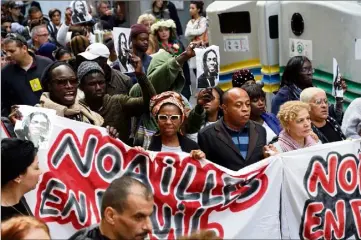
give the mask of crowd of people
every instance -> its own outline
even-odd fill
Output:
[[[189,100],[192,95],[189,60],[195,56],[195,48],[208,45],[208,29],[202,1],[191,1],[189,5],[190,20],[183,30],[174,5],[171,1],[155,0],[147,11],[132,25],[129,40],[129,64],[134,68],[133,72],[124,71],[122,54],[117,55],[112,34],[105,34],[102,42],[95,42],[94,28],[97,23],[109,31],[125,22],[124,2],[117,2],[111,11],[107,1],[100,1],[94,6],[86,7],[93,18],[78,24],[72,20],[72,9],[51,9],[48,14],[49,19],[44,17],[39,3],[32,1],[26,5],[15,1],[2,3],[1,17],[2,72],[1,87],[1,120],[11,138],[3,139],[1,143],[1,201],[2,239],[50,239],[49,228],[39,220],[35,219],[23,195],[36,188],[41,172],[37,155],[37,145],[31,141],[17,139],[14,130],[15,123],[22,118],[18,105],[26,105],[55,110],[58,116],[97,126],[106,127],[111,136],[140,151],[173,152],[185,152],[195,159],[206,159],[223,167],[236,171],[276,154],[306,148],[311,146],[361,137],[361,97],[353,100],[345,112],[343,98],[337,97],[334,104],[330,103],[325,91],[314,86],[312,62],[306,57],[292,57],[283,71],[280,89],[275,92],[271,103],[266,103],[266,94],[249,69],[244,69],[234,72],[232,78],[232,88],[226,90],[219,87],[200,89],[196,97],[196,104],[192,105]],[[69,239],[143,239],[152,229],[150,218],[153,211],[153,192],[146,186],[133,178],[124,176],[113,181],[104,193],[101,206],[101,223],[78,232]],[[207,235],[207,239],[219,239],[214,233],[203,232],[188,237],[193,240]],[[179,37],[184,34],[190,42],[188,46],[183,45]],[[344,80],[341,85],[347,92],[347,86]],[[271,104],[271,112],[267,112],[267,104]],[[64,12],[64,23],[60,20]]]

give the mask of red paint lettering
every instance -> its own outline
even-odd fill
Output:
[[[340,200],[336,202],[336,208],[335,206],[336,214],[336,218],[333,214],[331,210],[327,209],[325,213],[324,233],[324,237],[327,239],[334,239],[332,238],[340,239],[344,238],[345,232],[345,204],[344,200]],[[332,232],[334,232],[334,236],[332,236]]]
[[[322,212],[324,208],[324,204],[321,202],[313,202],[308,205],[305,212],[305,218],[303,230],[303,238],[308,239],[317,239],[322,237],[323,235],[323,230],[321,230],[313,231],[313,229],[321,224],[321,217],[316,216],[316,214],[318,214]]]

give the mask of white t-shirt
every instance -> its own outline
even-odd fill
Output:
[[[273,138],[277,136],[273,131],[268,125],[265,121],[262,126],[264,127],[266,131],[266,135],[267,143],[270,143],[271,142]]]
[[[176,147],[173,147],[167,146],[163,144],[162,145],[161,152],[182,152],[182,150],[180,146]]]

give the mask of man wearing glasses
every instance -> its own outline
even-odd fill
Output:
[[[309,104],[311,108],[310,115],[311,120],[312,124],[312,128],[314,132],[319,138],[322,143],[326,143],[340,141],[347,139],[342,131],[340,124],[338,124],[336,120],[329,116],[329,111],[328,100],[325,91],[319,88],[314,87],[310,87],[302,91],[300,98],[301,101]]]
[[[31,39],[27,42],[30,49],[34,51],[35,52],[39,49],[41,45],[49,41],[49,33],[46,25],[38,25],[40,26],[35,26],[31,31]]]
[[[9,63],[1,70],[2,79],[1,84],[1,103],[2,116],[8,116],[13,105],[28,105],[33,106],[39,103],[39,100],[43,90],[40,79],[47,66],[52,62],[50,59],[43,57],[34,55],[33,53],[29,52],[26,40],[21,35],[10,33],[4,40],[3,49],[6,59]]]

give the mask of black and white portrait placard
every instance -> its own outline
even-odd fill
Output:
[[[197,77],[197,88],[200,89],[209,87],[213,87],[217,85],[219,81],[220,61],[219,50],[219,46],[212,45],[207,48],[196,48],[195,51],[196,55]]]
[[[24,140],[28,140],[33,142],[35,147],[42,149],[47,149],[48,145],[49,138],[52,130],[52,120],[56,115],[56,110],[35,107],[23,105],[19,105],[19,110],[22,116],[22,119],[17,121],[16,122],[14,130],[17,137]]]
[[[77,0],[70,2],[70,6],[72,10],[72,24],[77,24],[90,21],[92,18],[93,17],[89,14],[88,7],[86,1]]]
[[[130,41],[129,37],[130,35],[130,28],[121,28],[115,27],[117,28],[113,28],[113,33],[114,45],[120,64],[120,68],[121,72],[127,73],[128,72],[134,72],[134,68],[133,67],[129,62]]]

